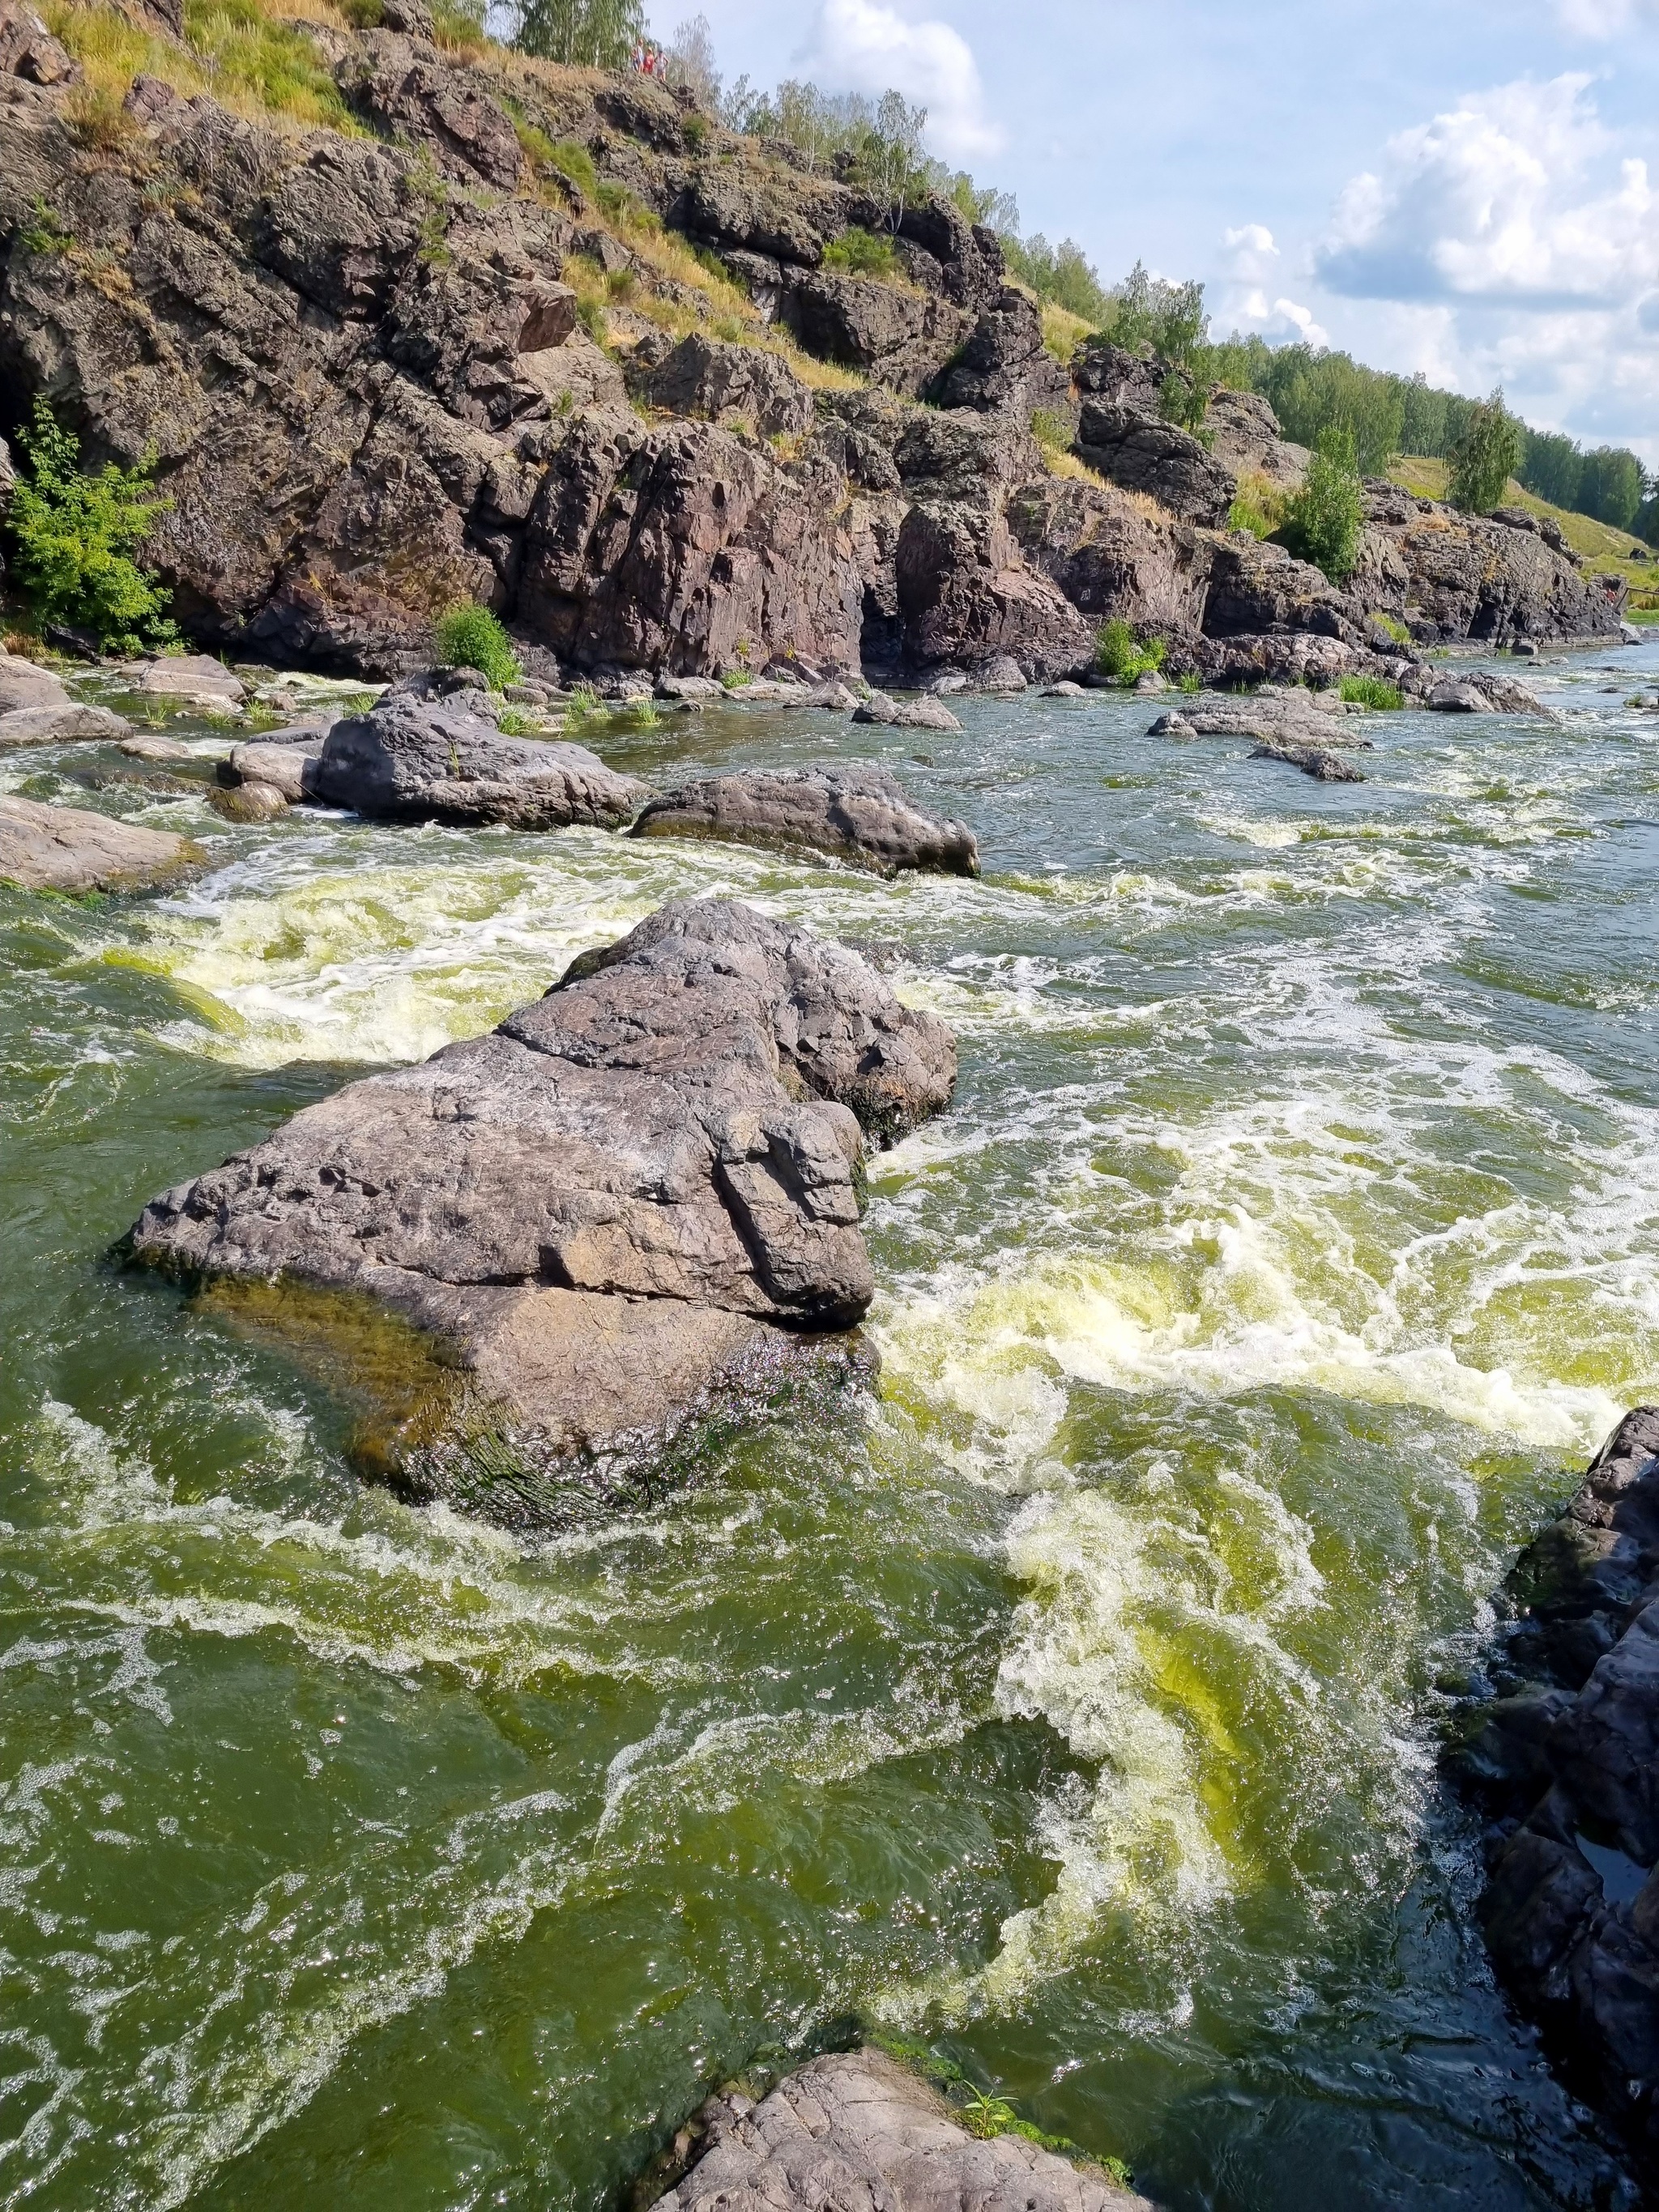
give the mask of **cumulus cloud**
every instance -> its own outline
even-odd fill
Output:
[[[1260,223],[1249,223],[1236,228],[1230,228],[1223,234],[1224,266],[1228,276],[1243,283],[1258,282],[1269,277],[1281,256],[1270,230]]]
[[[823,0],[802,62],[809,75],[829,89],[878,94],[892,87],[928,109],[927,141],[944,159],[963,163],[1002,151],[1006,136],[987,114],[983,85],[971,47],[950,24],[933,17],[913,19],[884,0]]]
[[[1273,343],[1301,342],[1317,347],[1329,344],[1328,334],[1316,319],[1312,310],[1289,297],[1273,295],[1273,288],[1280,278],[1282,254],[1269,228],[1254,222],[1225,230],[1222,236],[1221,271],[1225,283],[1213,308],[1214,319],[1221,327],[1259,333]]]
[[[1621,161],[1588,94],[1589,78],[1570,74],[1543,84],[1525,81],[1464,98],[1457,107],[1389,140],[1382,171],[1357,176],[1341,195],[1332,234],[1316,256],[1316,274],[1329,289],[1352,296],[1404,301],[1499,300],[1545,310],[1595,303],[1613,308],[1659,282],[1659,199],[1638,157]]]

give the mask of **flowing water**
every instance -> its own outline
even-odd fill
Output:
[[[231,830],[189,793],[71,781],[118,758],[86,747],[7,758],[0,782],[184,829],[211,843],[213,870],[173,897],[71,902],[0,892],[0,1119],[4,1142],[0,1498],[0,2204],[62,2207],[606,2207],[712,2083],[861,2015],[925,2039],[1049,2129],[1125,2160],[1169,2207],[1584,2206],[1623,2201],[1617,2165],[1504,2009],[1470,1925],[1474,1838],[1435,1782],[1437,1728],[1479,1653],[1492,1591],[1624,1407],[1659,1387],[1659,1127],[1653,1108],[1659,720],[1622,703],[1659,663],[1651,647],[1540,670],[1563,720],[1378,717],[1364,786],[1322,787],[1226,740],[1151,740],[1145,702],[967,701],[960,738],[734,709],[600,744],[641,772],[866,753],[981,830],[985,880],[879,882],[713,846],[371,828],[328,814]],[[904,996],[953,1022],[963,1069],[956,1110],[875,1163],[870,1220],[884,1382],[862,1418],[819,1432],[787,1421],[728,1448],[651,1516],[534,1546],[359,1486],[342,1455],[350,1415],[312,1380],[105,1257],[143,1202],[353,1075],[481,1030],[667,897],[719,892],[880,951]]]

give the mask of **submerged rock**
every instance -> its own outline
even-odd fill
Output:
[[[1014,2133],[981,2140],[969,2135],[940,2095],[881,2052],[869,2049],[814,2057],[757,2103],[730,2089],[707,2103],[684,2134],[685,2149],[695,2160],[677,2185],[658,2200],[660,2212],[1150,2212],[1145,2199],[1115,2184],[1099,2168],[1078,2165]]]
[[[1361,769],[1339,754],[1320,744],[1298,742],[1285,737],[1271,738],[1255,746],[1250,757],[1269,759],[1291,765],[1317,781],[1330,782],[1358,782],[1365,781]]]
[[[943,1023],[906,1008],[857,956],[728,902],[667,906],[615,946],[580,957],[559,986],[485,1036],[447,1048],[422,1065],[372,1077],[299,1114],[264,1143],[152,1203],[131,1233],[133,1258],[194,1280],[283,1281],[365,1297],[440,1347],[444,1387],[422,1392],[385,1452],[385,1468],[423,1496],[453,1495],[515,1519],[550,1512],[573,1469],[646,1465],[702,1419],[813,1376],[859,1372],[861,1352],[813,1340],[857,1323],[874,1283],[859,1224],[863,1132],[890,1138],[944,1107],[955,1081],[955,1044]],[[477,1474],[480,1452],[507,1472],[495,1487]]]
[[[896,780],[881,769],[854,764],[813,769],[728,775],[692,783],[649,801],[633,827],[631,836],[684,836],[823,853],[889,876],[903,870],[927,870],[970,876],[980,872],[976,840],[966,824],[924,813]]]
[[[267,781],[248,779],[234,786],[216,787],[207,796],[210,807],[223,819],[237,823],[257,823],[276,819],[289,811],[292,801],[283,789]]]
[[[319,750],[313,775],[314,795],[326,803],[380,818],[548,830],[578,823],[615,829],[627,823],[649,794],[639,780],[611,770],[592,753],[575,744],[504,738],[492,723],[467,711],[461,696],[444,702],[390,695],[367,714],[345,718],[333,724]]]
[[[1651,2172],[1659,2158],[1659,1407],[1632,1411],[1596,1455],[1568,1510],[1523,1553],[1506,1586],[1512,1613],[1491,1670],[1496,1700],[1471,1709],[1451,1760],[1455,1774],[1486,1811],[1489,1881],[1480,1914],[1495,1967],[1523,2011],[1540,2026],[1576,2087],[1639,2147]]]
[[[0,798],[0,879],[27,889],[76,892],[147,887],[176,876],[201,858],[200,849],[179,836],[148,829],[89,811],[36,803],[9,796]]]

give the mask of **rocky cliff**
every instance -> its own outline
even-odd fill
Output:
[[[388,0],[382,27],[357,31],[297,21],[283,29],[338,95],[345,127],[306,129],[245,99],[236,111],[205,92],[170,15],[149,9],[149,68],[88,88],[74,57],[18,0],[0,0],[0,367],[11,428],[40,392],[80,434],[88,459],[154,457],[170,501],[150,549],[187,632],[212,647],[382,676],[428,653],[434,617],[462,599],[491,604],[528,646],[575,670],[707,674],[768,665],[916,680],[1013,656],[1030,678],[1080,669],[1101,619],[1121,614],[1207,675],[1340,673],[1398,653],[1377,613],[1403,620],[1419,641],[1608,635],[1613,619],[1563,550],[1535,534],[1375,489],[1361,573],[1347,592],[1225,526],[1241,473],[1293,483],[1305,460],[1255,397],[1221,393],[1202,436],[1162,419],[1162,364],[1091,340],[1066,365],[1048,351],[1036,306],[1006,278],[997,240],[940,199],[894,206],[779,143],[738,138],[655,82],[552,68],[489,45],[440,46],[417,0]],[[849,228],[886,235],[892,266],[878,276],[830,265]]]

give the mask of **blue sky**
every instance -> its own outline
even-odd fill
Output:
[[[928,104],[933,150],[1017,195],[1025,230],[1076,237],[1109,282],[1141,258],[1160,275],[1203,277],[1218,327],[1257,329],[1276,340],[1304,331],[1371,362],[1482,393],[1500,380],[1518,412],[1587,441],[1631,443],[1659,469],[1659,0],[1257,0],[1251,7],[1193,0],[1054,0],[1039,6],[976,0],[651,0],[659,36],[701,8],[726,78],[809,75],[830,89],[901,89]]]

